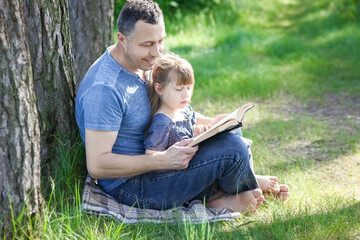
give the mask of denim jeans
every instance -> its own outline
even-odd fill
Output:
[[[255,175],[250,167],[249,160],[248,150],[241,138],[236,134],[227,132],[214,137],[206,141],[199,145],[199,150],[190,162],[188,168],[183,170],[173,170],[155,171],[135,176],[129,179],[124,183],[112,190],[109,194],[116,198],[120,202],[124,204],[141,208],[158,209],[168,209],[172,207],[182,205],[188,201],[194,199],[201,199],[208,198],[214,193],[213,188],[214,184],[218,185],[223,191],[230,194],[234,194],[253,189],[258,188],[258,184]]]

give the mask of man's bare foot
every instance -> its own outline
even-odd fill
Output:
[[[256,175],[256,178],[259,184],[261,190],[267,195],[271,195],[284,201],[290,196],[290,193],[288,185],[284,184],[279,184],[278,182],[278,178],[275,176],[270,176]]]
[[[280,186],[280,192],[275,195],[278,198],[283,201],[287,200],[287,199],[290,195],[290,190],[288,186],[289,185],[283,184],[278,185]]]
[[[256,178],[259,184],[261,190],[265,193],[270,193],[274,195],[278,194],[280,191],[280,187],[278,183],[278,178],[274,176],[268,176],[260,175],[256,175]]]
[[[229,211],[234,212],[250,212],[254,213],[262,203],[264,199],[261,189],[255,189],[253,190],[245,191],[238,194],[234,195],[223,193],[219,193],[219,195],[210,200],[206,205],[210,208],[221,209],[225,208]]]

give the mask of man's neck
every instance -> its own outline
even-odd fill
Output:
[[[117,63],[125,69],[133,73],[137,74],[141,78],[144,80],[145,80],[145,76],[144,71],[143,71],[140,69],[136,69],[135,71],[129,67],[125,60],[126,60],[124,52],[121,46],[117,43],[109,48],[109,52],[110,54]]]

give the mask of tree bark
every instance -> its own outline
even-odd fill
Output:
[[[95,1],[77,0],[69,0],[70,25],[72,41],[72,47],[75,59],[75,77],[77,85],[78,86],[89,68],[99,56],[103,54],[107,46],[110,46],[113,42],[113,34],[112,30],[114,15],[113,11],[114,7],[114,0]]]
[[[0,86],[0,219],[5,218],[4,224],[9,223],[11,208],[16,218],[19,214],[24,203],[26,208],[26,213],[33,213],[37,212],[41,209],[42,201],[40,185],[40,133],[38,121],[38,113],[36,107],[36,100],[33,88],[33,77],[29,52],[25,34],[25,25],[21,7],[19,0],[0,0],[0,79],[1,77]],[[0,232],[2,232],[6,226],[0,226]]]
[[[54,148],[56,144],[54,135],[60,137],[63,142],[70,142],[76,127],[74,116],[75,83],[74,78],[74,61],[71,46],[71,41],[69,21],[68,6],[66,0],[24,0],[24,6],[23,11],[26,22],[26,28],[27,40],[30,46],[30,53],[31,57],[34,82],[34,90],[37,97],[37,108],[39,112],[40,119],[41,141],[41,160],[56,159]]]
[[[16,219],[25,203],[25,215],[41,212],[43,200],[41,194],[40,171],[40,161],[48,160],[55,161],[59,159],[54,150],[56,145],[55,136],[60,137],[62,142],[71,142],[73,133],[78,133],[74,116],[75,78],[74,66],[80,69],[78,74],[82,76],[96,58],[112,43],[113,0],[88,2],[71,0],[73,9],[75,36],[73,41],[76,51],[76,64],[73,58],[69,19],[69,10],[67,0],[0,0],[0,152],[0,234],[11,224],[11,214]]]

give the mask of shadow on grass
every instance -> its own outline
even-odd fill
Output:
[[[316,213],[310,213],[306,206],[294,212],[287,211],[281,212],[274,212],[270,223],[257,221],[245,222],[242,224],[235,224],[231,222],[229,227],[225,227],[224,223],[200,224],[192,225],[187,229],[187,224],[182,223],[160,224],[142,223],[135,225],[126,225],[124,230],[135,239],[141,236],[151,236],[157,239],[194,239],[354,239],[354,237],[359,237],[360,231],[360,201],[354,204],[334,209],[324,205],[324,209]],[[205,234],[209,231],[215,234],[211,237]]]
[[[266,119],[245,130],[244,135],[252,140],[260,146],[254,146],[253,151],[257,153],[257,162],[262,161],[266,161],[266,159],[260,160],[266,156],[266,158],[277,159],[277,161],[266,162],[266,167],[269,172],[287,172],[293,169],[308,169],[315,166],[315,162],[319,163],[324,162],[324,164],[354,153],[360,144],[360,126],[351,120],[345,121],[337,116],[332,119],[332,122],[324,121],[322,117],[314,116],[309,113],[305,113],[306,116],[291,114],[284,112],[282,114],[295,119],[291,120],[270,120]],[[265,142],[266,145],[260,144]]]
[[[310,214],[305,211],[298,214],[296,213],[289,213],[285,216],[281,216],[273,215],[273,221],[270,223],[255,222],[255,224],[251,226],[246,226],[246,233],[242,228],[228,232],[219,233],[216,237],[224,239],[246,239],[250,237],[252,239],[354,239],[360,235],[360,201],[351,205],[333,210],[325,210],[322,212]]]

